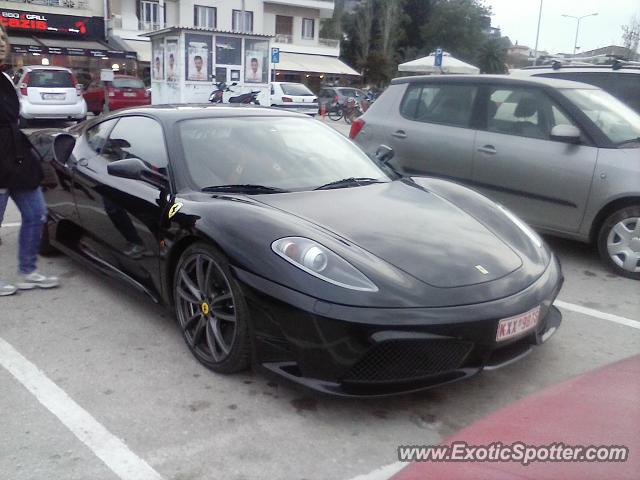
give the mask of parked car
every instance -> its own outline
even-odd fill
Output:
[[[512,72],[516,76],[531,76],[563,79],[587,83],[601,88],[616,97],[640,114],[640,66],[626,66],[619,62],[609,66],[600,65],[582,66],[564,65],[558,62],[551,66],[526,67]]]
[[[106,88],[109,101],[109,110],[112,111],[128,107],[143,106],[151,104],[151,92],[147,89],[142,80],[134,76],[124,75],[115,75],[113,81],[104,81],[96,80],[91,83],[85,92],[84,95],[89,110],[96,115],[103,111],[104,107],[104,93]]]
[[[561,323],[561,313],[552,305],[564,280],[558,260],[541,239],[509,211],[469,189],[444,180],[403,178],[371,159],[335,130],[306,116],[275,109],[191,106],[187,108],[161,106],[131,109],[97,117],[66,131],[33,133],[51,138],[59,187],[44,192],[49,205],[48,237],[52,246],[124,282],[173,309],[187,345],[198,360],[215,372],[230,373],[248,367],[250,361],[284,378],[330,394],[362,396],[397,393],[470,377],[487,367],[498,367],[520,358],[552,336]],[[388,152],[381,147],[379,162],[388,160]]]
[[[619,274],[640,280],[640,115],[606,92],[591,85],[563,80],[533,77],[517,78],[510,76],[448,76],[396,78],[390,87],[351,128],[351,138],[371,155],[382,142],[395,150],[395,165],[404,172],[448,178],[470,186],[508,207],[540,231],[587,242],[595,242],[604,261]]]
[[[270,86],[270,102],[272,107],[285,108],[296,112],[314,116],[318,113],[318,100],[316,95],[305,85],[300,83],[282,82],[272,82]]]
[[[43,119],[70,120],[83,121],[87,114],[87,106],[82,94],[82,87],[77,81],[72,71],[66,68],[50,66],[23,66],[14,71],[10,75],[16,88],[20,104],[20,121],[21,127],[27,127],[30,120]]]
[[[332,106],[337,104],[342,105],[350,98],[354,98],[359,101],[366,100],[368,95],[363,90],[351,87],[323,87],[320,91],[318,97],[319,107],[325,106],[327,110]]]

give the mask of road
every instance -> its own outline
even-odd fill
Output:
[[[567,280],[560,296],[564,320],[559,332],[546,344],[521,361],[496,371],[486,372],[467,381],[416,394],[376,400],[337,399],[320,396],[260,374],[247,373],[225,376],[209,372],[192,358],[170,312],[125,287],[62,256],[41,259],[41,269],[60,276],[62,284],[59,289],[25,292],[0,299],[0,473],[0,477],[15,480],[54,478],[75,479],[296,479],[382,479],[394,473],[397,445],[435,443],[482,416],[553,383],[640,352],[640,299],[638,282],[612,275],[601,265],[593,247],[570,241],[546,238],[561,260]],[[11,203],[0,231],[0,278],[11,279],[15,273],[19,215]]]

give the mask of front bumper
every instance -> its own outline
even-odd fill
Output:
[[[334,395],[349,396],[376,396],[410,392],[470,377],[485,369],[496,369],[526,356],[534,346],[545,342],[556,332],[561,322],[561,313],[552,305],[561,287],[563,280],[559,264],[554,257],[548,268],[536,282],[515,295],[483,304],[436,308],[413,308],[393,309],[352,307],[326,303],[238,269],[236,275],[247,298],[251,314],[255,363],[268,371],[315,390]],[[495,339],[499,320],[528,311],[539,304],[541,310],[537,327],[514,338],[497,343]]]

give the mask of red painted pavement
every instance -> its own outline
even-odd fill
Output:
[[[470,445],[490,445],[493,441],[508,445],[519,441],[529,445],[546,445],[561,441],[566,445],[623,445],[629,448],[629,459],[623,463],[576,462],[548,463],[537,462],[524,466],[516,462],[464,462],[452,463],[417,462],[411,464],[394,476],[391,480],[428,480],[432,479],[479,480],[527,479],[546,480],[601,479],[605,480],[640,479],[640,354],[576,377],[529,396],[469,426],[444,441],[443,445],[456,441],[463,441]]]

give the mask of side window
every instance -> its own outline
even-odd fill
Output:
[[[122,117],[113,129],[103,150],[103,156],[112,161],[130,158],[138,158],[152,168],[157,170],[166,169],[168,162],[164,138],[161,125],[156,121],[148,117],[133,116],[129,117]]]
[[[519,88],[495,88],[491,93],[487,107],[486,127],[488,131],[493,132],[539,139],[549,139],[551,130],[555,125],[564,124],[574,125],[560,108],[543,92],[537,89]]]
[[[108,137],[109,133],[117,121],[117,119],[111,119],[93,126],[86,131],[85,136],[87,142],[91,149],[96,153],[100,153],[105,144]]]
[[[401,111],[407,118],[421,122],[442,124],[461,127],[469,127],[474,103],[477,92],[477,87],[469,85],[424,84],[412,86],[406,93],[401,106]]]

